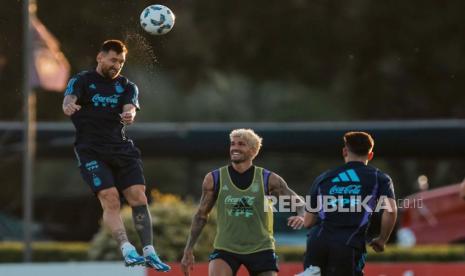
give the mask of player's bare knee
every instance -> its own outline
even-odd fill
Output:
[[[120,209],[120,200],[119,195],[117,191],[112,189],[108,189],[110,190],[104,190],[99,192],[98,197],[101,203],[103,209],[107,211],[116,211]]]
[[[145,186],[141,185],[134,185],[123,191],[123,193],[127,201],[130,206],[136,206],[147,205],[148,201],[145,192]]]
[[[130,206],[134,207],[135,206],[147,205],[148,203],[147,197],[146,196],[144,192],[141,192],[133,194],[131,198],[126,198]]]
[[[232,270],[228,263],[224,260],[220,259],[215,259],[209,262],[209,276],[232,276],[233,274]]]

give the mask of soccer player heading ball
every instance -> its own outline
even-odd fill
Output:
[[[145,265],[160,271],[169,271],[170,267],[160,260],[153,246],[153,239],[151,217],[147,207],[147,198],[145,194],[145,183],[140,152],[134,145],[133,141],[125,136],[125,126],[133,123],[137,110],[139,110],[138,89],[136,85],[120,74],[122,68],[126,60],[127,48],[120,40],[107,40],[102,45],[97,55],[97,66],[95,70],[81,72],[71,78],[66,89],[63,104],[63,111],[65,115],[70,116],[76,130],[75,151],[82,177],[88,184],[99,200],[103,209],[103,223],[111,232],[113,237],[119,244],[126,266]],[[138,254],[135,248],[129,241],[120,214],[120,195],[124,196],[131,207],[135,226],[143,247],[143,257]]]

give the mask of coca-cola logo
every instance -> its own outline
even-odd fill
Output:
[[[248,205],[253,205],[255,198],[255,197],[246,196],[238,197],[234,197],[230,195],[229,195],[225,198],[224,203],[228,205],[240,203],[241,202]]]
[[[356,185],[340,186],[336,185],[330,188],[329,194],[334,195],[334,194],[339,195],[360,195],[361,185]]]
[[[105,107],[108,105],[109,105],[113,108],[117,106],[118,102],[118,98],[121,96],[116,94],[109,96],[103,96],[97,93],[91,99],[94,104],[94,106],[101,106]]]

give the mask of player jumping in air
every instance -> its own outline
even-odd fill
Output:
[[[145,183],[140,152],[134,145],[133,141],[125,136],[125,126],[134,122],[136,112],[139,108],[138,95],[138,89],[136,85],[120,74],[122,68],[126,60],[127,48],[120,40],[108,40],[103,43],[97,56],[97,66],[95,70],[84,71],[71,78],[66,89],[63,104],[63,112],[70,117],[76,129],[75,151],[82,177],[88,184],[99,200],[103,209],[103,223],[111,232],[113,237],[119,244],[126,266],[145,265],[160,271],[169,271],[170,267],[160,260],[153,246],[153,236],[151,218],[147,205],[147,198],[145,194]],[[143,257],[138,254],[135,248],[129,241],[120,214],[120,194],[124,197],[131,207],[135,226],[143,246]]]

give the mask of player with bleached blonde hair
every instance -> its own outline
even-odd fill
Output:
[[[262,146],[262,138],[255,133],[252,129],[235,129],[229,135],[231,140],[236,137],[244,139],[246,142],[255,153],[253,155],[252,159],[254,159],[258,154]]]
[[[270,195],[277,196],[286,195],[290,197],[299,197],[280,176],[263,168],[253,165],[253,160],[259,152],[262,144],[262,138],[251,129],[235,129],[230,134],[230,156],[231,164],[212,171],[205,176],[202,186],[202,193],[200,205],[193,218],[190,232],[182,260],[183,275],[190,275],[194,262],[193,248],[206,222],[210,212],[215,204],[218,212],[217,231],[214,243],[214,250],[210,256],[209,275],[231,276],[236,274],[241,265],[245,266],[251,275],[264,276],[272,276],[277,275],[278,268],[273,235],[273,213],[265,210],[264,206],[268,206],[265,196]],[[297,208],[298,215],[289,217],[287,224],[294,229],[300,229],[303,225],[304,210],[302,206]]]

